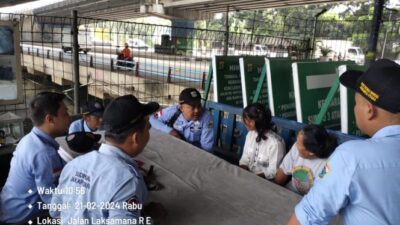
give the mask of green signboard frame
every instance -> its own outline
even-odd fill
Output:
[[[340,97],[341,105],[340,103],[341,117],[341,132],[360,136],[362,135],[361,131],[357,128],[354,112],[355,101],[354,98],[355,93],[354,90],[346,88],[345,86],[341,85],[340,86]],[[341,65],[343,66],[339,66],[338,72],[340,77],[345,71],[349,70],[365,71],[367,70],[367,66],[353,65]]]
[[[314,124],[328,94],[332,86],[338,78],[337,68],[341,65],[349,65],[355,63],[351,61],[338,61],[336,62],[298,62],[292,64],[293,74],[293,81],[295,97],[297,121],[303,123]],[[339,93],[337,89],[334,95],[321,124],[328,128],[339,130],[341,125],[340,116],[340,100]]]
[[[213,64],[213,74],[214,96],[214,101],[225,104],[237,107],[243,107],[242,87],[241,82],[240,73],[239,56],[214,56],[212,60]]]
[[[267,106],[268,106],[268,98],[267,83],[263,82],[260,90],[260,94],[256,96],[257,88],[259,81],[265,80],[265,69],[263,72],[263,68],[265,65],[265,58],[258,56],[247,56],[239,59],[241,79],[242,88],[243,104],[244,107],[251,103],[258,102]]]

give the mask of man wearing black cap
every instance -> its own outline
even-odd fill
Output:
[[[138,224],[141,216],[141,208],[147,196],[147,190],[143,178],[139,172],[138,166],[133,158],[142,152],[150,137],[149,130],[151,126],[149,122],[149,115],[157,111],[160,106],[156,103],[141,104],[133,95],[129,95],[116,98],[110,103],[106,109],[103,116],[106,143],[101,145],[99,151],[94,151],[74,159],[67,164],[61,175],[58,190],[79,190],[79,193],[64,193],[53,196],[52,203],[59,205],[71,204],[69,208],[50,212],[53,217],[60,218],[62,224],[78,224],[89,221],[84,224]],[[81,219],[75,222],[74,219]],[[125,219],[122,223],[120,219]]]
[[[295,208],[295,212],[292,216],[288,224],[327,224],[337,213],[342,212],[345,225],[356,224],[370,225],[374,224],[400,224],[399,202],[400,198],[400,88],[400,66],[389,60],[384,59],[376,61],[365,73],[357,71],[348,71],[341,75],[340,81],[343,85],[356,91],[355,98],[356,104],[354,110],[357,125],[361,131],[372,138],[363,140],[348,141],[338,147],[328,161],[312,189]]]
[[[201,102],[201,96],[198,90],[194,88],[186,88],[179,94],[179,101],[180,105],[173,105],[162,110],[158,118],[151,116],[150,121],[153,127],[181,139],[209,152],[211,152],[213,141],[212,118],[210,112],[202,109]]]
[[[93,132],[98,130],[102,125],[102,118],[104,110],[104,107],[102,103],[98,101],[90,101],[85,104],[83,108],[82,119],[77,120],[71,123],[70,127],[69,128],[69,133],[80,132]]]

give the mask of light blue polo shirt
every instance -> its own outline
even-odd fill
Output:
[[[82,131],[89,132],[93,132],[87,125],[87,123],[83,120],[85,119],[79,119],[77,120],[76,120],[70,124],[69,131],[68,133],[70,134],[76,132],[84,132]]]
[[[38,208],[38,202],[50,203],[52,198],[51,194],[39,193],[38,188],[42,190],[57,187],[58,179],[64,164],[57,152],[59,145],[53,138],[35,126],[28,135],[22,138],[14,153],[11,162],[10,171],[5,185],[2,190],[0,197],[0,221],[10,223],[15,223],[20,222],[37,215],[43,211]],[[32,204],[32,208],[28,208],[28,204]],[[33,192],[28,193],[29,189]]]
[[[89,219],[90,221],[107,219],[112,222],[112,219],[138,219],[140,215],[140,210],[132,208],[126,207],[127,203],[134,203],[138,206],[143,205],[147,197],[147,189],[142,176],[134,159],[119,149],[111,145],[106,144],[102,144],[99,151],[94,151],[78,157],[69,162],[65,167],[61,175],[58,190],[71,190],[76,193],[70,193],[70,192],[54,195],[52,202],[54,204],[68,204],[71,208],[58,211],[50,211],[51,216],[57,218],[61,218],[61,224],[67,224],[72,218]]]
[[[185,140],[185,141],[194,145],[209,152],[212,150],[214,134],[213,134],[211,113],[207,110],[202,109],[202,113],[198,121],[187,121],[181,113],[174,123],[172,128],[166,125],[175,113],[179,109],[179,105],[175,105],[166,108],[161,111],[159,117],[150,116],[150,122],[153,128],[160,130],[166,133],[171,132],[174,128]]]
[[[333,217],[340,212],[343,215],[344,225],[351,225],[360,224],[365,225],[400,224],[400,129],[400,125],[393,125],[380,129],[372,138],[365,140],[356,140],[346,142],[338,147],[329,159],[325,168],[316,180],[315,184],[310,191],[295,208],[295,212],[296,216],[302,225],[315,224],[328,224]]]

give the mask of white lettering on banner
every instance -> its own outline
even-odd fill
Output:
[[[336,98],[333,98],[329,106],[330,107],[339,106],[340,104],[340,100],[337,96]],[[324,103],[326,101],[323,99],[319,100],[318,101],[318,108],[320,109]]]
[[[224,75],[224,79],[228,80],[229,79],[237,79],[238,76],[233,74],[234,75],[226,74]]]
[[[240,66],[238,65],[230,65],[229,67],[229,71],[239,71],[240,70]]]
[[[323,122],[329,121],[336,120],[340,119],[340,110],[336,110],[334,111],[326,112],[326,113],[322,121]],[[318,115],[319,114],[315,114],[307,117],[308,123],[313,123],[315,122]]]

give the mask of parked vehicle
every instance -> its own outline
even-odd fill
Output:
[[[325,55],[322,50],[330,49],[328,50],[330,50],[328,54],[324,58],[327,60],[335,61],[342,60],[348,60],[355,61],[356,63],[361,65],[365,63],[365,56],[361,48],[356,46],[353,46],[353,42],[352,41],[342,40],[321,40],[316,42],[316,49],[314,52],[314,57],[316,58],[320,58],[320,57]]]
[[[129,47],[133,49],[143,49],[147,51],[149,48],[149,47],[143,40],[137,39],[129,39],[128,42]]]

